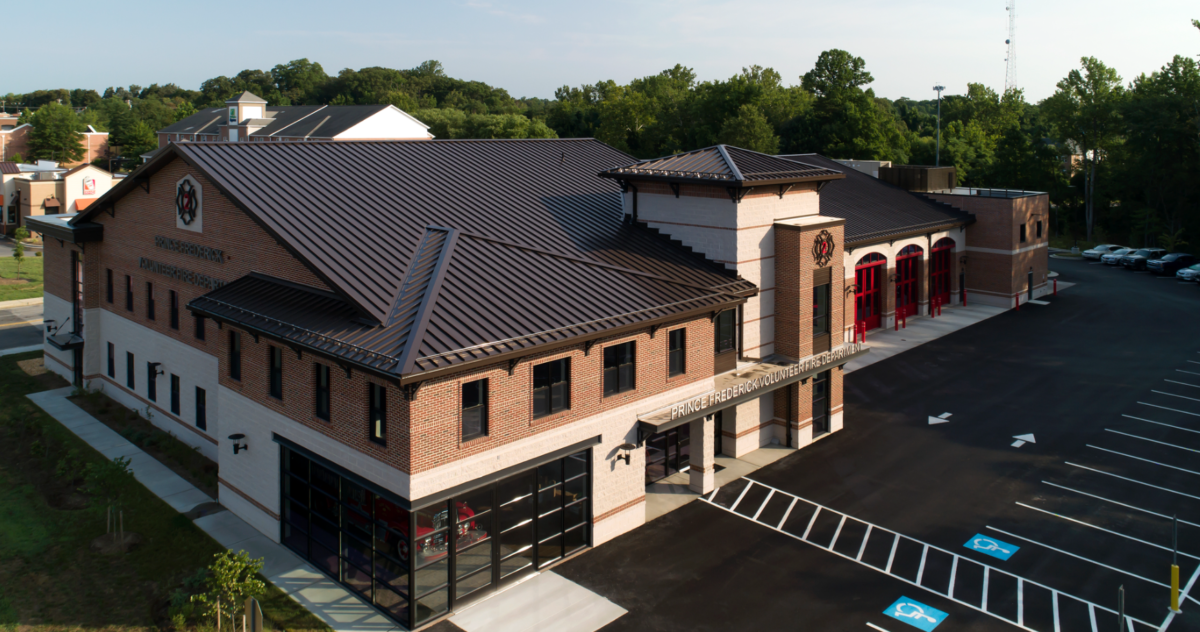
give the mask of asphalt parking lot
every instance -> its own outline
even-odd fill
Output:
[[[1080,261],[1052,260],[1051,268],[1076,285],[1043,305],[1026,305],[846,376],[846,430],[723,488],[706,498],[557,567],[556,571],[630,611],[604,630],[792,629],[797,630],[954,630],[1117,631],[1118,589],[1124,588],[1128,631],[1200,629],[1200,428],[1200,339],[1194,334],[1200,311],[1200,286]],[[1181,583],[1191,590],[1180,615],[1168,615],[1172,516],[1178,515]],[[923,614],[906,605],[893,617],[900,599],[930,609]]]

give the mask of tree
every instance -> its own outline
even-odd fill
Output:
[[[30,118],[32,128],[29,144],[32,159],[47,159],[62,162],[71,162],[80,160],[85,152],[82,142],[84,138],[81,132],[84,128],[73,111],[69,106],[56,103],[47,103],[37,110]]]
[[[811,112],[806,118],[804,136],[807,150],[821,152],[834,157],[903,161],[908,159],[908,143],[898,126],[898,122],[888,103],[877,102],[873,90],[862,88],[873,81],[871,74],[865,70],[865,61],[842,50],[834,49],[822,52],[814,68],[803,75],[801,86],[816,96]]]
[[[1085,220],[1087,240],[1091,241],[1094,221],[1094,202],[1097,165],[1120,139],[1120,118],[1119,107],[1125,96],[1121,77],[1112,69],[1093,57],[1083,57],[1081,61],[1081,68],[1073,70],[1057,84],[1057,91],[1041,105],[1056,128],[1061,139],[1078,147],[1083,158],[1085,181]]]
[[[231,630],[236,631],[236,621],[242,613],[245,599],[263,594],[266,589],[265,583],[256,578],[263,566],[263,558],[253,559],[243,550],[236,553],[228,550],[215,555],[215,560],[208,568],[204,592],[191,597],[192,602],[200,605],[206,615],[215,616],[219,632],[223,615],[229,618]]]
[[[119,146],[121,155],[125,160],[125,164],[135,166],[140,163],[140,156],[157,148],[158,144],[155,132],[145,121],[136,121],[131,127],[126,129],[118,138],[115,143]]]
[[[747,104],[739,108],[737,116],[727,119],[720,132],[721,142],[750,150],[773,155],[779,152],[780,140],[764,114],[755,106]]]
[[[283,64],[276,65],[271,71],[271,75],[278,90],[294,104],[315,104],[320,89],[331,80],[319,63],[310,62],[306,57]]]
[[[173,114],[173,118],[175,122],[182,120],[197,113],[198,111],[190,101],[185,101],[185,102],[176,107]]]
[[[25,247],[23,241],[29,238],[29,232],[24,226],[18,226],[14,231],[12,235],[15,241],[15,245],[12,255],[16,262],[16,273],[19,278],[21,272],[21,268],[25,259],[24,250]]]
[[[114,460],[88,464],[85,473],[86,487],[91,494],[101,499],[106,509],[106,534],[111,534],[116,527],[119,542],[124,542],[123,517],[124,500],[134,480],[133,472],[129,469],[130,457],[119,457]]]

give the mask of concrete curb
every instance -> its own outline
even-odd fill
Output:
[[[22,299],[0,302],[0,309],[5,309],[12,308],[42,304],[44,299],[40,297],[38,298]]]
[[[26,347],[20,347],[0,350],[0,356],[4,356],[42,350],[45,346],[40,344]]]

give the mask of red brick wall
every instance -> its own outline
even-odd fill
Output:
[[[970,249],[967,263],[968,287],[996,294],[1009,296],[1027,291],[1028,271],[1033,268],[1035,285],[1043,284],[1048,268],[1048,239],[1049,203],[1047,194],[1033,195],[1016,198],[992,198],[968,196],[927,194],[930,198],[975,214],[977,222],[967,227],[966,238]],[[1027,238],[1024,243],[1019,240],[1021,224],[1026,226]],[[981,252],[977,248],[1000,250],[1005,254]],[[1037,223],[1042,222],[1042,237],[1037,237]],[[1031,249],[1014,255],[1013,250]]]
[[[841,334],[847,309],[845,301],[845,273],[842,249],[844,242],[844,225],[822,225],[815,228],[789,227],[777,224],[775,229],[776,269],[775,336],[776,352],[789,357],[802,358],[812,355],[813,342],[812,329],[813,276],[816,265],[812,252],[813,241],[822,230],[827,230],[833,237],[835,248],[832,258],[827,266],[831,268],[831,347],[842,343]],[[853,306],[851,302],[850,311],[852,315]]]

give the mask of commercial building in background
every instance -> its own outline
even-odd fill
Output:
[[[713,491],[716,453],[738,456],[775,442],[799,449],[853,424],[842,416],[842,366],[869,349],[853,337],[858,258],[890,241],[907,274],[927,274],[907,246],[929,247],[948,237],[963,241],[974,217],[808,155],[787,160],[723,145],[642,162],[591,139],[481,141],[172,143],[82,213],[32,218],[28,223],[46,236],[46,366],[76,383],[100,388],[126,406],[154,411],[153,420],[218,462],[220,503],[266,535],[284,544],[408,630],[427,625],[480,597],[645,523],[646,485],[686,470],[696,493]],[[856,204],[855,175],[887,187],[906,201],[869,192]],[[938,284],[904,277],[904,297]],[[842,204],[826,204],[840,185]]]
[[[27,217],[51,214],[75,213],[83,210],[112,187],[114,177],[106,170],[87,164],[68,169],[52,161],[39,161],[34,164],[0,162],[0,207],[4,208],[0,216],[0,229],[6,235],[18,226],[24,225]]]

